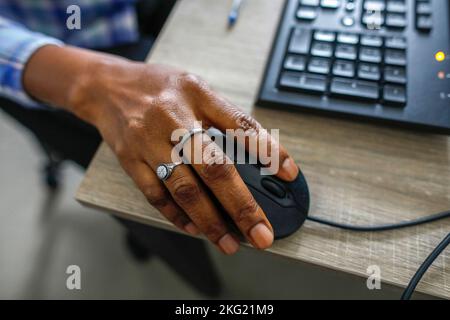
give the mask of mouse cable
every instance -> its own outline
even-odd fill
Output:
[[[386,231],[405,228],[416,226],[448,218],[450,218],[450,211],[444,212],[408,221],[398,222],[400,223],[389,224],[374,226],[360,226],[341,223],[313,216],[307,216],[307,219],[311,221],[329,226],[346,230],[358,232],[375,232]]]
[[[308,216],[307,219],[314,222],[346,230],[360,232],[372,232],[385,231],[410,227],[441,220],[446,218],[450,218],[450,211],[440,213],[429,216],[423,217],[413,220],[390,224],[375,226],[359,226],[339,223],[316,217]],[[445,238],[433,251],[418,269],[401,296],[401,300],[409,300],[423,276],[440,254],[444,251],[446,247],[450,245],[450,232]]]
[[[446,247],[450,245],[450,232],[442,241],[432,252],[422,264],[417,271],[406,288],[401,297],[401,300],[409,300],[414,292],[416,287],[426,272],[433,263],[437,258],[446,248]]]

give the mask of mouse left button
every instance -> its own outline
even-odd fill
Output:
[[[261,185],[268,191],[274,195],[280,198],[284,198],[286,196],[286,192],[284,188],[272,180],[268,178],[263,178],[261,181]]]

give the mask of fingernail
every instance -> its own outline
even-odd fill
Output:
[[[283,162],[282,167],[283,171],[287,174],[283,175],[285,176],[287,180],[292,181],[297,177],[299,169],[298,168],[294,161],[291,157],[289,157]]]
[[[195,225],[194,223],[190,222],[184,227],[184,228],[186,232],[187,232],[192,235],[197,235],[199,234],[199,230]]]
[[[239,243],[229,234],[225,234],[218,242],[218,244],[223,251],[227,254],[229,255],[233,254],[238,251],[239,247]]]
[[[269,229],[264,223],[259,223],[250,230],[250,236],[258,248],[263,249],[270,247],[273,242],[274,238],[273,234]]]

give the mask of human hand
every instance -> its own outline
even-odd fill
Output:
[[[174,130],[182,128],[190,130],[198,120],[206,127],[213,126],[223,131],[230,129],[252,130],[253,134],[249,138],[269,145],[269,150],[278,154],[281,166],[276,175],[284,180],[291,181],[298,175],[298,168],[285,149],[263,132],[259,123],[210,89],[208,85],[197,77],[174,68],[156,64],[150,65],[104,55],[83,53],[89,61],[89,68],[84,67],[84,73],[77,75],[78,85],[68,88],[69,95],[60,102],[81,118],[97,127],[105,141],[117,156],[121,165],[152,205],[177,227],[193,235],[202,233],[224,253],[233,254],[239,249],[239,240],[227,226],[219,209],[209,194],[214,195],[248,241],[256,248],[263,249],[270,247],[273,241],[273,230],[263,211],[256,202],[234,167],[216,144],[207,136],[200,133],[191,137],[192,141],[214,152],[204,156],[200,164],[182,165],[176,167],[168,180],[160,181],[154,172],[160,163],[170,163],[172,150],[174,146],[171,136]]]

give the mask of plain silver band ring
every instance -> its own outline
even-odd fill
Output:
[[[194,135],[198,133],[202,133],[206,131],[205,130],[201,128],[194,128],[190,130],[184,135],[183,136],[180,141],[177,145],[177,151],[180,152],[183,148],[185,143]]]

